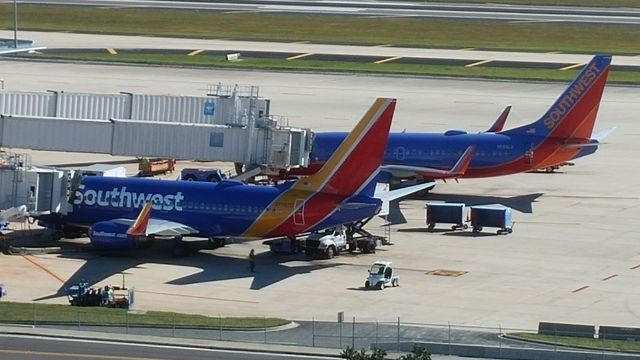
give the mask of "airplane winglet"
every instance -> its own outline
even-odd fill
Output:
[[[468,168],[475,152],[475,146],[472,145],[467,148],[460,158],[448,173],[448,177],[456,177],[464,175]]]
[[[139,214],[135,221],[132,225],[127,231],[127,235],[141,236],[145,236],[151,213],[152,202],[147,202],[142,209]]]
[[[499,116],[491,126],[490,128],[485,131],[485,132],[489,132],[496,133],[502,131],[512,107],[511,105],[508,105]]]

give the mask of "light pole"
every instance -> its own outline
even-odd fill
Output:
[[[17,26],[18,28],[17,21],[17,0],[13,0],[14,20],[14,48],[18,49],[17,48],[18,46],[17,33]]]

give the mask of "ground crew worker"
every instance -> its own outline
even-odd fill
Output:
[[[251,249],[251,250],[248,257],[249,261],[250,269],[251,273],[255,273],[255,254],[254,249]]]

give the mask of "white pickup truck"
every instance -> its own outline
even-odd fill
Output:
[[[378,241],[382,241],[382,237],[371,235],[354,237],[353,235],[350,236],[346,226],[339,226],[318,231],[312,232],[305,241],[305,252],[308,257],[312,257],[318,255],[328,258],[332,258],[344,251],[352,252],[358,249],[363,253],[375,253],[375,251]]]

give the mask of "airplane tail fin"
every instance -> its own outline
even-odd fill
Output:
[[[382,163],[388,139],[388,135],[396,104],[396,99],[386,98],[377,98],[374,103],[355,127],[318,171],[303,181],[325,192],[344,195],[361,194],[373,197],[375,186],[369,186],[375,179]]]
[[[491,126],[491,127],[486,130],[485,132],[489,132],[496,133],[502,131],[512,107],[511,105],[508,105],[499,116]]]
[[[147,202],[142,209],[139,214],[135,221],[127,231],[127,235],[140,236],[146,236],[146,232],[150,217],[152,204],[151,202]]]
[[[530,124],[500,132],[507,135],[514,134],[527,134],[542,137],[548,137],[589,140],[591,136],[612,59],[611,55],[596,55],[582,70],[575,79],[557,99],[540,119]]]

